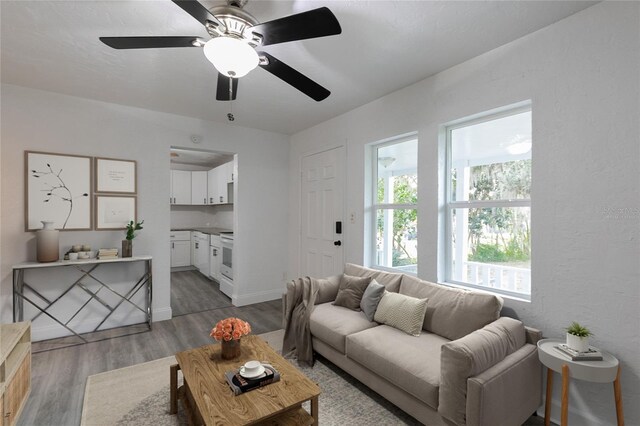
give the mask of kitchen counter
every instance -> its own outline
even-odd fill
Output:
[[[170,230],[173,231],[195,231],[200,232],[211,235],[219,235],[222,233],[233,233],[233,230],[223,228],[207,227],[194,227],[192,228],[175,228]]]

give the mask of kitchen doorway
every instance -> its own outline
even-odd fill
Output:
[[[170,244],[171,258],[171,301],[172,315],[177,316],[232,306],[230,297],[233,290],[232,280],[221,274],[222,256],[221,235],[233,235],[234,225],[234,195],[237,176],[237,155],[233,153],[219,152],[172,147],[170,151],[171,182],[169,198],[171,214]]]

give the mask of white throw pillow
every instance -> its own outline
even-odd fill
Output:
[[[377,307],[374,318],[376,322],[385,324],[398,329],[414,336],[419,336],[421,331],[425,316],[428,299],[419,299],[401,294],[389,292],[385,292]]]

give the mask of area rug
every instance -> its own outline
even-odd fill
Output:
[[[186,419],[181,410],[177,416],[168,414],[169,392],[169,365],[177,363],[173,356],[87,377],[81,424],[86,426],[133,425],[173,426],[186,424]],[[319,400],[320,414],[320,422],[324,425],[386,425],[419,424],[412,418],[325,359],[320,358],[312,368],[298,366],[302,372],[319,385],[322,390]],[[272,332],[260,336],[275,349],[281,350],[283,330]],[[302,406],[309,410],[308,405]]]

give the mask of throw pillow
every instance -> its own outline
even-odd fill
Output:
[[[356,277],[343,274],[341,280],[337,296],[333,304],[337,306],[342,306],[352,310],[360,311],[360,302],[363,296],[365,290],[371,281],[372,277]]]
[[[363,312],[366,316],[369,321],[373,321],[375,313],[379,303],[382,298],[385,291],[385,286],[379,283],[374,279],[372,280],[365,290],[360,303],[360,307]]]
[[[414,336],[419,336],[423,325],[428,299],[419,299],[399,293],[386,292],[383,296],[378,305],[374,318],[376,322],[382,323],[398,329]]]

